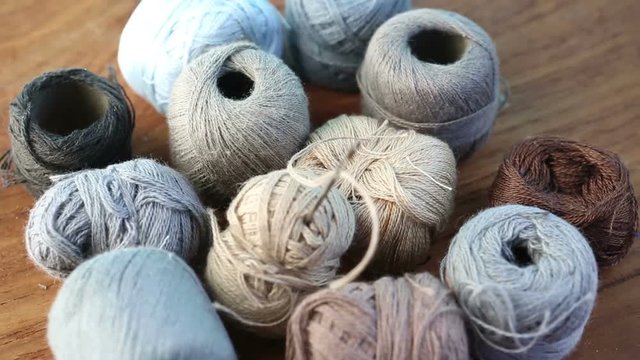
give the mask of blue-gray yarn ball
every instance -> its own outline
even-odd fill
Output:
[[[57,360],[178,360],[209,359],[228,360],[237,359],[234,350],[224,327],[194,272],[179,258],[173,254],[162,250],[150,248],[116,250],[97,256],[78,267],[63,284],[50,310],[48,322],[48,342]]]
[[[353,91],[357,90],[356,73],[363,59],[369,41],[378,27],[392,16],[411,9],[411,0],[287,0],[285,4],[285,13],[286,19],[291,28],[287,37],[287,52],[286,56],[302,77],[309,79],[313,83],[336,90]]]
[[[192,259],[200,246],[208,238],[208,226],[205,209],[188,181],[177,172],[152,160],[138,159],[110,166],[104,169],[90,170],[59,176],[52,178],[54,184],[37,202],[31,211],[26,231],[26,245],[28,254],[37,265],[52,276],[64,277],[86,259],[109,250],[126,247],[145,246],[161,248],[175,253],[186,260]]]
[[[449,250],[441,265],[441,278],[454,292],[471,325],[473,342],[472,351],[479,359],[562,359],[578,344],[593,307],[597,290],[597,267],[594,255],[587,241],[575,227],[549,212],[533,207],[517,205],[506,205],[485,210],[480,213],[463,225],[450,244]]]

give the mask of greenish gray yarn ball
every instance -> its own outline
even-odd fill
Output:
[[[206,211],[188,181],[177,172],[152,160],[138,159],[110,166],[105,169],[88,170],[52,178],[54,185],[37,201],[30,213],[26,231],[26,246],[28,254],[35,264],[52,276],[64,277],[81,263],[90,257],[113,249],[142,246],[155,247],[170,251],[187,260],[193,259],[201,245],[208,243],[209,226],[206,217]]]
[[[177,256],[164,250],[149,248],[115,250],[98,256],[84,263],[75,270],[63,284],[49,312],[47,334],[49,344],[56,360],[186,360],[203,359],[234,360],[236,356],[228,335],[222,323],[194,272]]]
[[[463,225],[450,244],[449,250],[441,265],[441,278],[454,292],[471,325],[473,343],[472,352],[481,359],[562,359],[578,344],[593,307],[597,291],[598,274],[595,258],[587,241],[575,227],[550,212],[533,207],[517,205],[506,205],[482,211]]]

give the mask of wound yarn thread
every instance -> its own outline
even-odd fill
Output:
[[[78,267],[63,284],[49,312],[47,333],[49,344],[56,359],[73,360],[95,359],[146,360],[169,359],[176,360],[209,359],[232,360],[237,358],[225,329],[194,272],[179,258],[173,254],[159,249],[138,248],[116,250],[97,256]]]
[[[616,264],[630,251],[638,225],[638,205],[628,171],[617,155],[590,145],[555,137],[533,137],[514,146],[501,165],[490,192],[490,204],[497,205],[512,203],[534,206],[548,210],[561,217],[580,229],[589,242],[600,266],[607,266]]]
[[[351,116],[343,115],[329,121],[311,133],[307,148],[302,150],[294,165],[298,168],[322,172],[332,171],[342,163],[345,174],[349,174],[363,187],[363,191],[374,200],[380,223],[380,244],[370,268],[383,273],[400,273],[413,270],[417,265],[426,262],[431,242],[436,232],[444,227],[454,205],[456,177],[456,163],[452,152],[447,144],[433,137],[410,131],[398,130],[381,124],[378,120],[363,116]],[[355,210],[357,226],[354,252],[357,253],[368,244],[372,218],[361,198],[361,194],[354,191],[353,185],[340,179],[335,185],[350,201]],[[346,159],[348,152],[360,142],[358,149],[350,159]]]
[[[441,278],[454,292],[471,325],[474,342],[473,351],[479,359],[562,359],[578,344],[593,307],[597,291],[598,272],[596,262],[588,243],[576,228],[548,211],[532,207],[517,205],[506,205],[484,210],[463,225],[450,244],[449,250],[441,264]]]
[[[206,244],[208,235],[205,209],[187,180],[177,172],[152,160],[141,159],[110,166],[105,169],[89,170],[53,178],[54,184],[37,202],[30,213],[26,231],[26,246],[29,257],[41,268],[54,277],[64,277],[81,263],[92,256],[114,249],[141,246],[156,247],[173,252],[186,260],[191,260],[201,244]]]
[[[284,28],[282,18],[277,9],[266,0],[143,0],[138,4],[121,33],[118,54],[118,63],[128,84],[140,95],[152,104],[156,110],[163,114],[167,112],[173,84],[185,66],[212,47],[242,40],[254,42],[258,47],[279,57],[283,54]]]
[[[426,272],[399,278],[384,277],[372,283],[351,283],[338,290],[330,289],[319,291],[303,300],[293,314],[288,324],[286,356],[287,360],[324,359],[341,359],[362,360],[385,359],[395,360],[416,359],[469,359],[463,315],[451,293],[435,278]]]
[[[411,6],[411,0],[327,0],[323,1],[311,0],[286,0],[285,5],[285,16],[291,28],[288,37],[288,51],[294,66],[298,67],[303,77],[310,79],[314,83],[333,89],[351,91],[357,91],[356,72],[362,62],[367,45],[375,30],[388,19],[401,12],[409,10]]]
[[[382,25],[371,39],[363,62],[358,74],[358,82],[362,95],[362,106],[364,114],[383,120],[387,120],[395,126],[433,135],[447,142],[459,160],[468,157],[484,142],[490,132],[498,110],[504,100],[500,95],[499,61],[495,46],[489,35],[479,26],[468,18],[453,12],[435,9],[417,9],[397,15]]]
[[[348,201],[338,190],[331,188],[323,195],[323,187],[304,185],[293,178],[287,170],[281,170],[252,178],[244,185],[227,210],[228,228],[222,232],[213,231],[214,239],[208,256],[205,277],[208,286],[219,305],[241,323],[261,335],[276,337],[284,336],[287,321],[295,305],[305,296],[326,285],[335,278],[342,256],[351,244],[355,228],[355,218]],[[307,177],[312,177],[314,173],[302,172]],[[316,204],[317,208],[310,214]]]
[[[17,182],[25,182],[29,192],[37,198],[52,184],[49,177],[89,168],[101,168],[111,164],[131,159],[131,140],[134,123],[134,112],[123,90],[115,80],[104,79],[84,69],[63,69],[41,74],[26,85],[10,105],[9,130],[12,148],[11,153],[5,155],[2,167],[6,183]],[[15,174],[10,173],[11,162],[15,167]]]
[[[222,203],[236,194],[240,184],[252,177],[285,167],[287,160],[302,146],[308,135],[310,126],[307,97],[299,80],[291,70],[278,58],[260,50],[250,43],[241,42],[214,48],[188,65],[176,82],[168,115],[171,153],[174,166],[188,177],[207,202]]]

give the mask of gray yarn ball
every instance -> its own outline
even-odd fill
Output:
[[[356,73],[362,61],[369,41],[378,27],[394,15],[409,10],[411,6],[411,0],[287,0],[285,4],[285,16],[291,28],[288,37],[288,56],[304,77],[319,85],[333,89],[351,91],[357,90]]]
[[[97,254],[124,247],[148,246],[161,248],[175,253],[186,260],[193,258],[202,242],[208,241],[208,226],[205,209],[187,180],[177,172],[152,160],[141,159],[110,166],[105,169],[83,171],[54,178],[54,184],[37,202],[31,211],[26,231],[26,248],[31,259],[41,268],[52,276],[63,277],[85,260]]]
[[[479,26],[468,18],[453,12],[433,9],[418,9],[401,14],[384,23],[373,36],[358,74],[358,80],[362,95],[363,113],[382,120],[388,120],[396,126],[434,135],[447,142],[454,151],[458,159],[467,157],[488,137],[501,102],[500,89],[499,61],[495,46],[487,33]]]
[[[475,346],[474,350],[477,356],[484,359],[562,359],[578,344],[593,307],[597,291],[597,267],[593,253],[587,242],[577,229],[562,219],[544,210],[532,207],[517,205],[506,205],[485,210],[463,225],[452,241],[448,253],[441,264],[441,277],[456,295],[471,324]]]
[[[168,114],[171,154],[174,166],[188,177],[208,203],[221,203],[233,197],[241,184],[252,177],[285,167],[287,160],[302,146],[308,135],[310,126],[307,97],[298,78],[279,58],[260,50],[254,45],[247,42],[240,42],[213,48],[187,66],[175,83]]]
[[[139,248],[116,250],[96,257],[79,266],[64,283],[57,295],[49,314],[47,336],[52,351],[57,360],[182,360],[205,359],[229,360],[237,358],[225,329],[194,272],[186,264],[173,254],[159,249]]]
[[[134,115],[133,110],[123,90],[117,82],[100,77],[84,69],[65,69],[44,73],[25,85],[21,93],[11,102],[9,127],[12,147],[12,159],[16,166],[17,178],[26,182],[27,189],[35,196],[39,196],[51,185],[50,176],[57,175],[89,168],[98,168],[131,159],[131,138],[134,125]]]

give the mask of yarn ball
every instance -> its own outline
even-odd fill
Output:
[[[357,90],[356,73],[363,59],[369,41],[378,27],[388,19],[396,14],[409,10],[411,6],[411,0],[328,0],[324,1],[310,0],[286,0],[285,5],[285,16],[291,28],[288,37],[288,55],[293,63],[305,77],[315,83],[332,89],[352,91]]]
[[[396,126],[434,135],[448,143],[459,159],[467,157],[488,137],[500,105],[500,90],[499,61],[495,46],[487,33],[478,25],[462,15],[449,11],[433,9],[417,9],[395,16],[380,27],[371,40],[358,75],[358,81],[362,96],[362,105],[364,114],[390,122]]]
[[[73,360],[100,359],[141,360],[171,359],[176,360],[209,359],[237,359],[225,329],[194,272],[181,260],[173,254],[159,249],[138,248],[116,250],[96,257],[84,263],[75,270],[63,284],[51,308],[48,319],[48,341],[56,359]]]
[[[340,258],[351,244],[355,227],[354,213],[346,199],[338,190],[330,188],[324,198],[320,198],[325,188],[305,186],[296,180],[284,169],[250,179],[231,204],[227,212],[228,228],[221,233],[214,232],[213,245],[209,252],[205,274],[206,281],[217,302],[232,312],[235,318],[258,334],[273,337],[284,336],[287,321],[295,305],[305,296],[333,280],[340,265]],[[321,201],[314,213],[310,213],[317,201]]]
[[[401,273],[415,269],[417,265],[426,262],[431,242],[437,231],[443,228],[454,207],[456,176],[456,163],[452,152],[447,144],[431,136],[419,134],[413,131],[403,131],[381,125],[377,120],[363,116],[350,116],[342,115],[326,123],[311,133],[306,153],[297,161],[296,166],[322,172],[332,171],[339,166],[361,184],[375,203],[380,223],[380,245],[369,268],[385,273]],[[371,227],[371,214],[352,184],[338,179],[337,186],[349,199],[355,210],[357,225],[355,242],[356,254],[368,245]],[[346,159],[348,152],[360,143],[359,149],[350,159]]]
[[[351,283],[338,290],[328,289],[319,291],[308,297],[297,307],[288,324],[286,359],[290,360],[327,359],[373,360],[378,359],[400,360],[409,359],[469,359],[467,340],[462,313],[449,291],[435,278],[426,272],[394,279],[386,276],[372,283]]]
[[[88,168],[101,168],[111,164],[131,159],[131,138],[134,125],[134,113],[123,90],[117,82],[100,77],[84,69],[63,69],[41,74],[26,85],[10,105],[9,129],[12,148],[10,161],[14,162],[17,182],[26,182],[26,187],[31,194],[38,197],[51,185],[50,177],[56,175]]]
[[[490,192],[490,203],[494,205],[513,203],[534,206],[548,210],[561,217],[580,229],[590,243],[599,265],[606,266],[618,263],[629,251],[633,243],[638,223],[638,205],[628,171],[617,155],[590,145],[553,137],[536,137],[528,139],[513,147],[502,163]]]
[[[121,34],[118,53],[118,62],[125,79],[134,91],[152,104],[156,110],[163,114],[167,112],[173,84],[185,66],[212,47],[242,40],[252,41],[262,49],[280,57],[284,46],[284,27],[282,18],[277,9],[267,0],[141,0],[127,22]]]
[[[588,243],[576,228],[560,218],[542,209],[518,205],[506,205],[484,210],[463,225],[450,244],[449,250],[441,265],[441,275],[443,280],[454,292],[471,325],[475,344],[472,348],[478,358],[487,359],[560,359],[565,357],[578,343],[593,307],[596,295],[598,275],[596,262]]]
[[[232,198],[236,194],[240,184],[252,177],[285,167],[287,160],[305,143],[310,127],[307,97],[298,78],[281,60],[248,43],[235,43],[214,48],[190,64],[183,72],[176,82],[168,115],[171,154],[174,166],[188,177],[203,197],[210,201],[217,202]]]
[[[152,160],[141,159],[110,166],[105,169],[89,170],[54,178],[54,184],[37,202],[31,211],[26,230],[26,246],[29,257],[41,268],[52,276],[64,277],[85,260],[97,254],[118,248],[143,246],[156,247],[172,252],[189,261],[196,253],[201,243],[207,241],[208,227],[206,220],[206,211],[188,182],[177,172]]]

